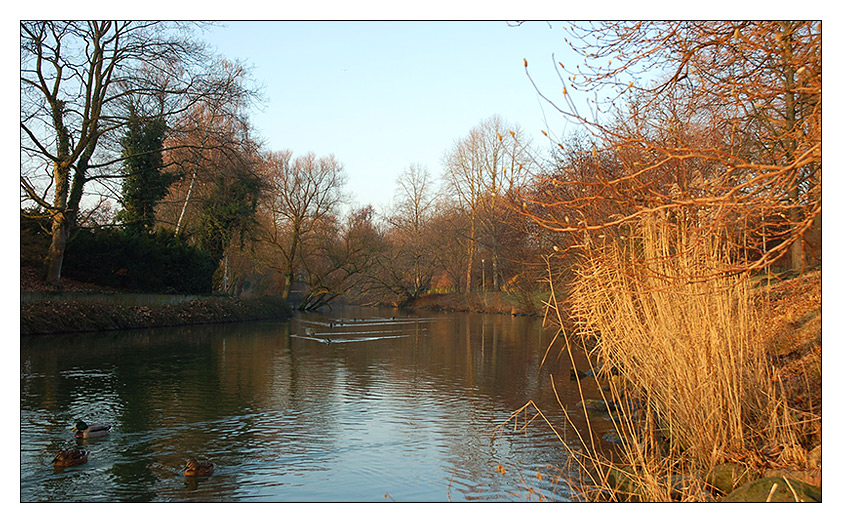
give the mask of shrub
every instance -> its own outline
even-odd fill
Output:
[[[189,245],[170,231],[161,231],[151,234],[121,230],[91,229],[80,229],[75,232],[68,243],[64,264],[64,274],[75,279],[123,289],[145,292],[183,293],[190,294],[206,294],[212,291],[211,279],[216,266],[207,253]]]
[[[22,215],[20,221],[20,246],[21,264],[38,267],[42,264],[48,250],[50,242],[50,229],[51,223],[49,217],[44,213],[36,209],[22,209]]]

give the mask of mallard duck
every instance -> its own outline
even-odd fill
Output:
[[[57,453],[52,462],[55,467],[65,467],[84,464],[88,461],[89,451],[84,449],[69,449],[65,450],[62,450]]]
[[[186,463],[184,471],[184,475],[193,477],[198,476],[210,476],[214,470],[214,464],[210,462],[203,462],[191,458]]]
[[[107,435],[111,427],[110,425],[96,424],[89,425],[81,420],[77,420],[74,427],[70,430],[75,431],[75,438],[89,438],[105,436]]]

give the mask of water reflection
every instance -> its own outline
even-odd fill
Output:
[[[554,501],[570,497],[566,487],[552,481],[545,467],[562,465],[567,457],[555,434],[544,425],[533,423],[525,433],[506,430],[492,438],[495,429],[530,399],[539,404],[561,434],[567,434],[549,382],[552,374],[564,402],[576,403],[568,377],[569,358],[551,356],[539,372],[539,365],[552,335],[534,319],[456,313],[392,317],[392,311],[348,309],[333,315],[308,314],[287,321],[21,338],[21,501],[149,501],[153,500],[370,501],[522,500],[535,497],[526,486]],[[75,443],[69,430],[76,418],[113,424],[112,435],[95,441]],[[49,463],[56,451],[81,444],[92,452],[87,464],[55,472]],[[182,468],[189,457],[213,460],[217,470],[210,478],[183,478]]]

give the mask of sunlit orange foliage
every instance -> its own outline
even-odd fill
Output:
[[[821,22],[673,22],[610,22],[569,26],[570,44],[583,60],[578,64],[559,64],[560,86],[535,86],[544,98],[588,133],[571,149],[561,143],[556,168],[537,176],[539,188],[523,195],[522,212],[553,231],[623,235],[619,226],[650,213],[689,213],[696,228],[724,231],[730,248],[748,256],[743,268],[760,268],[789,254],[791,268],[802,269],[807,242],[809,262],[821,261]],[[573,102],[567,88],[589,96],[590,114],[584,114]]]

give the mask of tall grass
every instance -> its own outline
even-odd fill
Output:
[[[665,500],[675,496],[675,476],[685,478],[686,499],[704,499],[703,474],[720,462],[735,461],[757,469],[773,462],[802,464],[806,459],[784,399],[772,380],[772,370],[760,337],[760,318],[755,305],[748,275],[731,272],[732,263],[715,234],[697,234],[683,221],[647,218],[635,223],[631,237],[587,245],[570,296],[571,313],[580,334],[598,339],[593,355],[601,366],[602,377],[610,377],[612,370],[618,375],[609,380],[608,399],[619,407],[612,418],[622,438],[622,458],[637,483],[637,491],[646,499]],[[617,486],[617,473],[596,465],[597,480]]]

